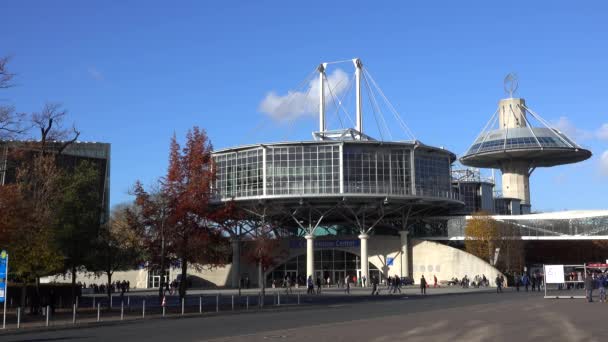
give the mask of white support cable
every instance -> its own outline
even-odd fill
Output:
[[[377,118],[376,111],[373,105],[373,103],[370,103],[370,107],[372,108],[372,112],[381,138],[381,141],[384,141],[384,137],[382,133],[382,128],[381,128]],[[362,74],[363,77],[362,77],[364,81],[367,86],[366,88],[368,92],[368,95],[370,99],[374,96],[371,95],[371,92],[365,76],[365,74]]]
[[[374,86],[385,102],[402,128],[414,140],[417,140],[413,133],[405,123],[398,112],[387,98],[382,90],[376,82],[370,72],[366,70],[364,70]]]
[[[342,60],[330,62],[323,63],[328,65],[333,64],[345,63],[347,62],[352,63],[352,59],[348,59],[346,60]]]
[[[370,80],[389,108],[389,109],[397,121],[401,126],[402,129],[414,140],[416,140],[415,136],[409,128],[402,119],[392,104],[384,94],[380,87],[378,85],[373,78],[373,77],[366,69],[365,71],[366,75]]]
[[[376,97],[374,94],[373,88],[369,85],[367,78],[364,74],[364,78],[367,85],[370,89],[372,100],[377,109],[380,114],[380,118],[386,130],[390,140],[392,141],[393,139],[391,131],[387,123],[383,112],[377,101]]]
[[[469,148],[464,154],[470,150],[475,143],[480,137],[484,136],[484,138],[480,144],[479,145],[476,152],[474,153],[478,153],[481,147],[481,146],[487,137],[487,134],[483,135],[488,129],[489,128],[493,127],[493,122],[496,121],[495,118],[499,110],[499,108],[497,108],[497,109],[486,124],[480,133],[475,139]]]
[[[352,77],[351,79],[350,77],[348,88],[342,98],[339,102],[340,107],[344,113],[344,114],[352,126],[354,128],[355,124],[351,116],[346,107],[342,106],[342,103],[348,103],[351,97],[355,83],[354,81],[354,77]]]
[[[341,128],[344,128],[344,126],[340,116],[339,117],[338,110],[339,108],[337,103],[336,102],[336,98],[334,94],[333,93],[331,85],[326,75],[324,73],[324,78],[326,83],[333,103],[336,108],[336,112],[335,113],[338,118]],[[340,84],[341,80],[337,85],[336,83],[336,87]]]
[[[523,106],[523,107],[548,129],[557,137],[568,146],[572,148],[579,148],[579,146],[573,146],[572,143],[571,143],[567,141],[562,137],[554,131],[550,124],[537,114],[528,107],[524,105]]]
[[[363,77],[364,81],[367,88],[370,99],[372,110],[374,110],[374,105],[379,114],[380,114],[380,118],[385,128],[390,141],[394,140],[393,139],[391,132],[387,124],[381,109],[377,102],[375,97],[373,94],[373,90],[370,85],[368,81],[368,78],[364,72]]]
[[[541,144],[533,130],[530,122],[527,118],[524,111],[524,113],[523,117],[527,125],[527,126],[535,139],[538,145],[541,149],[542,151],[543,147],[542,144]],[[525,109],[523,109],[523,107],[519,109],[521,109],[525,111]],[[517,106],[520,107],[519,103]]]
[[[416,141],[416,137],[401,117],[390,101],[388,99],[371,74],[368,70],[368,68],[364,69],[364,71],[367,75],[374,86],[378,91],[381,96],[399,123],[407,134]]]
[[[492,121],[490,122],[488,122],[490,128],[494,126],[494,124],[498,121],[499,115],[496,114],[499,113],[500,109],[500,107],[498,107],[496,111],[490,120]],[[487,132],[484,136],[483,140],[480,143],[475,153],[479,153],[483,144],[486,140],[489,135]],[[482,130],[482,134],[487,131],[485,128],[483,132]],[[488,127],[487,124],[486,127]]]

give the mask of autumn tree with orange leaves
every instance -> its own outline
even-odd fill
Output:
[[[140,184],[136,186],[136,202],[143,210],[140,214],[140,222],[147,221],[148,235],[161,243],[161,273],[164,268],[167,260],[173,259],[180,266],[179,291],[180,299],[185,297],[188,284],[187,272],[189,267],[200,269],[221,266],[229,261],[230,253],[229,241],[218,222],[223,221],[222,216],[226,214],[224,207],[212,204],[212,185],[215,179],[212,155],[212,146],[204,130],[195,127],[187,132],[185,147],[180,146],[175,136],[171,139],[168,171],[166,176],[161,180],[159,190],[154,196],[150,196]],[[149,246],[159,246],[156,242]],[[148,254],[159,254],[152,251]]]

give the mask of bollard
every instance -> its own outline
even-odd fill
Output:
[[[92,307],[94,310],[95,306],[95,301],[96,297],[92,297]]]
[[[80,307],[79,306],[79,298],[77,295],[76,299],[76,303],[74,304],[76,304],[76,308]]]
[[[73,304],[73,315],[72,319],[73,317],[72,322],[74,324],[76,324],[76,306],[77,308],[76,304]]]
[[[142,318],[145,318],[145,299],[143,299],[142,304]]]
[[[129,312],[130,310],[130,296],[127,296],[127,305]]]
[[[202,296],[200,296],[199,299],[199,313],[203,314],[202,313],[203,311],[202,304]]]
[[[233,312],[234,310],[234,295],[232,295],[231,300],[231,306]]]
[[[48,304],[45,311],[46,315],[46,327],[50,326],[49,325],[49,319],[50,313],[49,306]]]
[[[109,307],[112,308],[113,306],[113,297],[114,296],[110,295]]]
[[[250,309],[249,308],[249,296],[246,296],[246,310]]]
[[[13,299],[11,296],[10,302],[10,306],[12,309],[13,305]]]
[[[162,308],[162,317],[165,317],[166,309],[166,308],[164,305]]]
[[[220,294],[216,295],[216,312],[219,312],[219,295]]]
[[[122,321],[124,318],[124,302],[121,301],[121,315],[120,320]]]
[[[300,302],[300,293],[298,293],[297,296],[297,303],[299,306]]]
[[[183,317],[185,310],[185,298],[182,298],[181,305],[181,313]]]
[[[281,293],[277,292],[277,305],[279,306],[281,305],[280,298],[280,294]]]
[[[21,310],[21,307],[18,307],[17,312],[17,329],[21,328],[20,327]]]
[[[97,303],[97,322],[100,322],[100,303]]]

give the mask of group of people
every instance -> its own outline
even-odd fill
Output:
[[[457,277],[453,277],[448,283],[448,285],[458,285],[464,288],[475,287],[473,288],[486,287],[491,286],[489,281],[484,274],[480,275],[475,275],[471,281],[468,276],[469,275],[465,275],[465,276],[459,280]]]
[[[598,288],[599,292],[599,298],[600,302],[606,302],[606,289],[608,286],[608,272],[588,272],[586,276],[584,281],[584,285],[586,293],[586,297],[588,302],[593,302],[593,291]]]
[[[315,294],[315,283],[313,280],[312,276],[310,275],[307,280],[307,294]],[[316,294],[321,294],[322,282],[321,278],[317,276],[316,281]]]
[[[532,291],[541,291],[544,285],[543,278],[544,280],[544,275],[540,272],[535,272],[531,274],[525,273],[520,276],[516,274],[514,275],[514,279],[516,291],[519,291],[521,286],[526,289],[524,290],[528,293],[530,286]]]
[[[77,285],[82,289],[92,289],[92,292],[96,294],[107,293],[108,285],[103,283],[99,285],[95,283],[89,283],[89,284],[78,282]],[[120,292],[122,293],[130,291],[130,282],[125,280],[121,281],[115,281],[109,284],[110,290],[111,293],[115,293]]]

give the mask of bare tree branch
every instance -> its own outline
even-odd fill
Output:
[[[4,57],[0,58],[0,89],[3,89],[11,87],[12,85],[11,81],[15,75],[15,74],[9,72],[7,68],[7,65],[10,59],[9,57]]]
[[[58,150],[58,153],[62,153],[67,147],[77,141],[80,133],[74,126],[70,129],[66,129],[61,126],[67,115],[67,110],[61,108],[61,105],[56,103],[47,103],[41,112],[32,114],[32,121],[35,127],[39,128],[41,149],[45,153],[48,142],[62,142]]]

